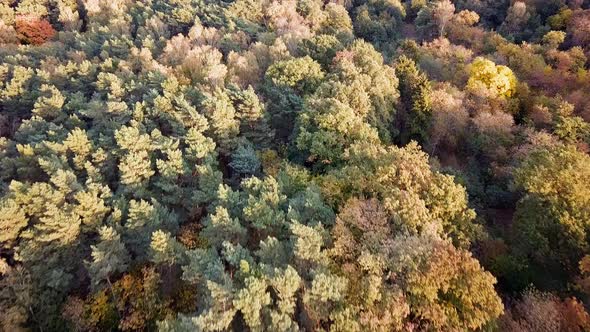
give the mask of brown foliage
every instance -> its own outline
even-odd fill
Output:
[[[572,42],[577,45],[584,47],[590,46],[590,10],[578,10],[573,14],[571,19],[567,27],[568,32],[572,37]]]
[[[71,330],[80,331],[109,330],[118,328],[123,331],[135,331],[152,330],[156,321],[162,319],[172,312],[170,308],[173,300],[163,297],[160,293],[160,275],[152,268],[147,267],[138,272],[127,274],[113,284],[112,288],[103,289],[92,295],[84,301],[75,297],[70,297],[64,307],[62,313],[62,317],[69,322]],[[181,308],[188,307],[194,307],[194,299],[186,296],[180,304]]]
[[[523,295],[522,299],[515,303],[510,310],[499,321],[501,331],[514,332],[533,332],[544,331],[548,332],[571,331],[588,331],[590,328],[590,316],[585,310],[583,305],[574,298],[567,298],[563,301],[553,294],[540,292],[535,290],[528,290]]]
[[[16,20],[15,25],[17,36],[21,43],[25,44],[36,45],[40,45],[44,43],[53,38],[56,33],[56,31],[47,20],[20,18]]]
[[[182,225],[182,226],[177,237],[178,241],[183,244],[186,248],[191,249],[199,248],[205,246],[204,240],[199,235],[202,227],[200,223],[194,222],[189,223]]]

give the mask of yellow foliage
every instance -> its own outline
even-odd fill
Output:
[[[516,77],[510,68],[502,65],[497,65],[493,62],[481,57],[477,57],[470,66],[470,77],[467,84],[467,89],[473,92],[475,92],[483,88],[485,88],[492,96],[509,98],[513,96],[516,90],[517,81]]]

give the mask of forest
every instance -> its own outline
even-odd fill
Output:
[[[433,331],[590,332],[590,0],[0,0],[0,331],[150,331],[173,332],[254,331],[291,332]]]

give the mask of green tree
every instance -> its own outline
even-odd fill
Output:
[[[401,2],[397,0],[392,1],[373,0],[366,2],[358,2],[353,12],[353,22],[355,35],[376,44],[378,47],[383,46],[387,43],[398,38],[401,25],[405,16],[405,9]]]
[[[514,220],[514,226],[518,234],[518,241],[515,245],[519,252],[530,258],[533,263],[543,266],[550,271],[562,271],[553,277],[559,278],[562,274],[573,275],[577,269],[577,265],[584,254],[588,252],[588,229],[586,225],[590,217],[590,210],[588,210],[588,201],[590,194],[585,184],[590,174],[589,159],[588,155],[571,146],[560,146],[548,149],[540,148],[532,152],[515,173],[515,183],[524,190],[525,195],[519,202]],[[543,273],[539,280],[547,276]]]
[[[405,111],[398,113],[398,126],[400,133],[399,141],[403,144],[407,144],[411,139],[415,139],[422,143],[426,142],[431,121],[431,86],[426,74],[420,71],[417,67],[414,61],[405,56],[401,56],[396,63],[396,73],[400,81],[399,85],[401,100],[404,105]]]
[[[334,164],[338,165],[343,160],[346,151],[350,146],[356,142],[372,142],[377,143],[379,140],[376,130],[372,128],[359,116],[355,112],[351,107],[335,99],[331,98],[327,99],[311,100],[306,106],[304,111],[299,118],[299,132],[296,142],[298,148],[308,154],[308,160],[327,165]]]
[[[276,131],[277,136],[285,142],[293,132],[293,126],[296,117],[302,108],[304,96],[313,92],[321,82],[325,75],[321,68],[321,65],[308,56],[292,59],[276,62],[269,67],[265,75],[266,82],[265,88],[272,101],[269,110],[272,126]]]
[[[258,173],[260,169],[261,164],[256,152],[251,145],[241,145],[232,155],[232,160],[229,165],[231,166],[233,170],[239,174],[254,175]]]
[[[458,247],[465,247],[480,235],[481,229],[474,221],[476,213],[468,207],[467,194],[464,187],[454,182],[454,178],[432,169],[428,162],[428,156],[413,142],[402,148],[393,146],[385,147],[363,143],[356,144],[349,148],[347,165],[338,170],[334,170],[322,179],[322,192],[328,201],[338,205],[353,197],[379,198],[388,212],[397,230],[417,234],[433,226],[443,238],[450,237]]]
[[[444,36],[447,25],[454,15],[455,7],[451,1],[447,0],[436,0],[434,1],[430,1],[418,11],[415,23],[417,28],[425,39],[429,39],[432,37],[442,37]]]
[[[391,213],[376,199],[366,200],[350,199],[338,216],[333,230],[334,244],[331,253],[339,264],[343,265],[352,291],[348,295],[347,303],[358,310],[358,320],[373,329],[402,330],[414,325],[421,328],[446,329],[477,329],[492,321],[502,313],[503,306],[494,289],[495,279],[490,273],[484,271],[468,251],[456,248],[449,242],[432,233],[436,228],[425,228],[419,234],[413,235],[397,230],[395,223],[391,222]],[[393,271],[395,278],[388,277]],[[477,289],[478,296],[472,293]]]
[[[120,235],[112,228],[106,226],[100,229],[100,242],[96,245],[92,247],[92,261],[88,262],[88,271],[92,280],[93,287],[99,287],[103,282],[107,281],[112,289],[110,278],[118,273],[124,272],[127,268],[129,260],[129,255],[124,245],[121,240]]]
[[[244,90],[240,90],[230,87],[228,93],[234,104],[236,111],[236,116],[240,121],[240,135],[246,138],[253,143],[256,147],[261,148],[271,145],[271,140],[274,136],[274,132],[270,127],[270,118],[265,106],[251,86]]]
[[[334,36],[321,34],[323,35],[317,35],[302,41],[299,46],[299,51],[303,54],[310,57],[314,60],[321,64],[326,69],[332,63],[332,59],[336,56],[337,52],[341,51],[344,47],[340,41]]]
[[[153,233],[152,236],[150,245],[151,257],[152,262],[159,264],[163,264],[172,265],[183,261],[184,248],[169,234],[160,230]]]
[[[308,56],[301,58],[296,58],[275,63],[269,67],[266,73],[266,78],[273,84],[279,87],[290,88],[302,95],[308,94],[314,91],[324,77],[324,73],[322,70],[320,65]]]

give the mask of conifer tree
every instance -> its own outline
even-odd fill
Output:
[[[408,143],[410,139],[415,139],[422,143],[426,141],[431,119],[431,103],[430,98],[431,88],[430,83],[425,74],[418,69],[414,61],[405,56],[401,56],[398,60],[396,66],[396,73],[400,80],[400,92],[402,103],[404,104],[405,112],[400,112],[398,118],[399,122],[400,134],[399,141],[403,144]]]
[[[234,171],[240,174],[253,175],[257,174],[261,166],[261,164],[256,152],[251,145],[240,145],[236,151],[232,155],[232,160],[230,165]]]
[[[106,226],[100,229],[100,242],[96,245],[92,247],[92,261],[88,262],[88,271],[92,280],[93,287],[98,287],[105,281],[111,284],[110,278],[116,274],[124,272],[127,268],[129,260],[129,255],[124,245],[121,240],[120,235],[112,228]]]

